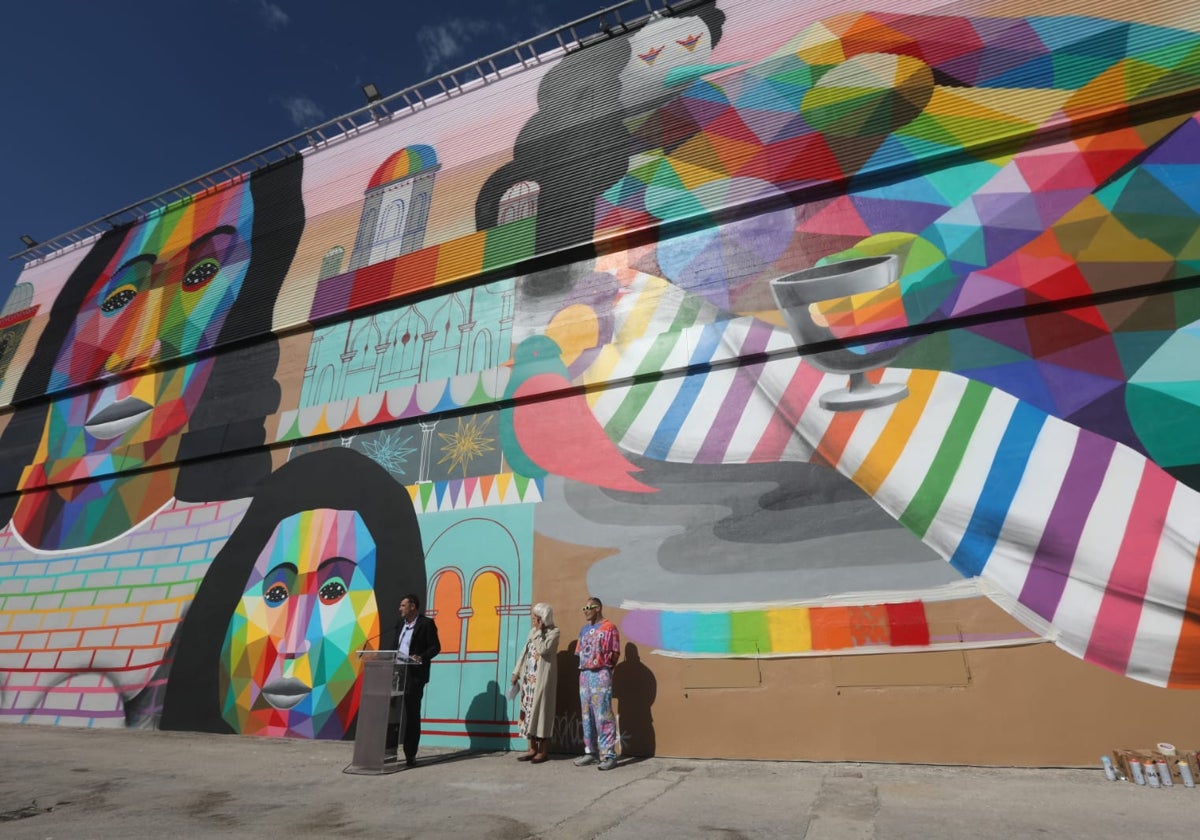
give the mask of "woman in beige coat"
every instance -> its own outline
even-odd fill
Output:
[[[553,731],[556,699],[556,657],[561,633],[554,623],[552,608],[546,602],[533,605],[531,613],[531,627],[526,644],[512,674],[512,683],[517,689],[520,703],[519,734],[529,739],[529,749],[517,760],[538,763],[546,761]]]

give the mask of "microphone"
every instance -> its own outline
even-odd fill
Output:
[[[397,624],[389,628],[381,631],[367,638],[363,643],[358,652],[361,654],[365,652],[368,652],[367,645],[382,638],[390,633],[394,632],[398,629],[399,625]]]

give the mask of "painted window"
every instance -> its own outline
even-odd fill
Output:
[[[318,277],[318,281],[322,280],[335,276],[340,273],[345,250],[342,246],[338,245],[328,250],[323,258]]]
[[[456,570],[447,569],[436,573],[431,585],[432,603],[442,649],[441,661],[462,659],[463,619],[460,614],[463,603],[463,590],[462,581]]]
[[[376,238],[377,243],[397,238],[402,235],[405,216],[405,203],[403,199],[395,198],[390,204],[385,211],[380,221]]]
[[[487,571],[480,574],[472,584],[470,605],[471,611],[467,633],[467,653],[494,653],[499,651],[500,628],[499,608],[502,602],[502,580],[496,572]]]
[[[521,181],[506,190],[500,199],[498,223],[502,224],[536,216],[540,191],[540,185],[532,181]]]

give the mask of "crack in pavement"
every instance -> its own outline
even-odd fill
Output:
[[[691,772],[690,768],[682,771],[668,769],[630,779],[614,787],[603,790],[573,815],[560,821],[544,831],[529,836],[541,840],[556,840],[560,838],[595,838],[634,815],[679,786]],[[601,803],[603,810],[596,808]]]

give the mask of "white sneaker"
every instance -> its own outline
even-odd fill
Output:
[[[594,755],[586,752],[585,754],[577,758],[573,762],[575,766],[581,767],[591,765],[597,763],[599,759]]]

